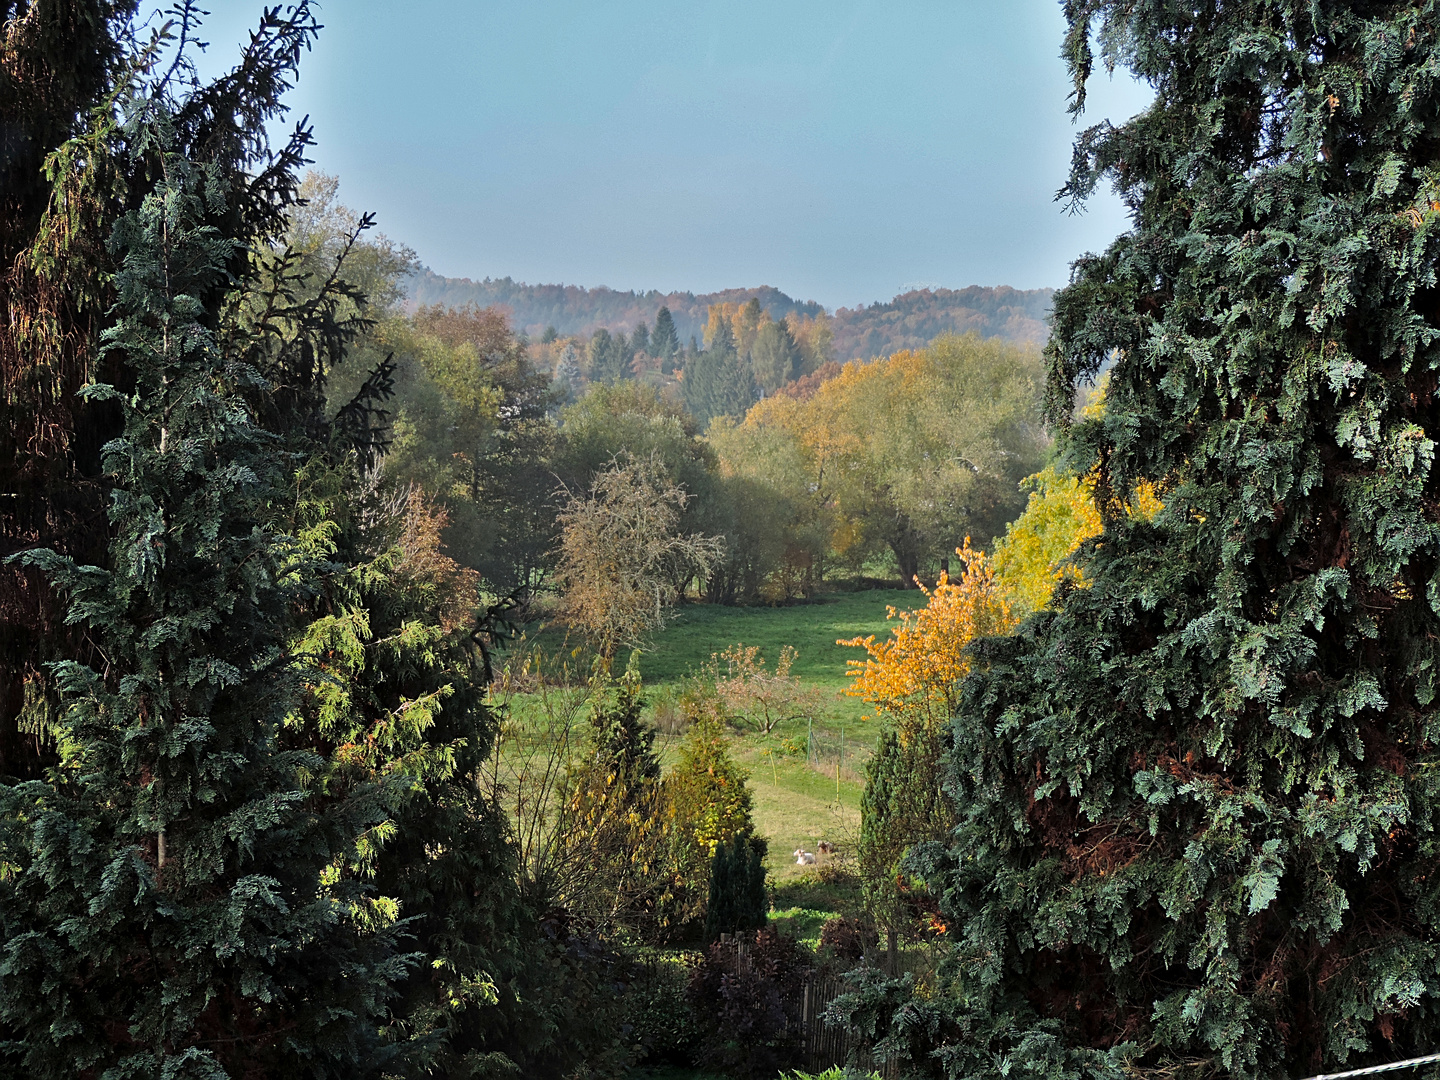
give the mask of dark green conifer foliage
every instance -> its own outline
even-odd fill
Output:
[[[705,926],[705,940],[714,941],[722,934],[761,929],[767,924],[768,900],[765,885],[766,872],[763,863],[767,848],[765,840],[740,833],[729,842],[719,843],[712,863]]]
[[[650,333],[647,325],[643,320],[638,323],[631,337],[631,348],[633,352],[639,353],[647,356],[651,355]]]
[[[685,405],[702,428],[715,416],[743,416],[757,398],[758,394],[748,360],[738,357],[732,332],[727,320],[722,319],[709,349],[687,357],[681,388]]]
[[[861,830],[856,852],[866,909],[886,936],[892,954],[899,935],[908,928],[912,910],[900,888],[902,861],[907,849],[927,841],[944,841],[955,822],[955,812],[942,791],[941,759],[942,743],[940,732],[917,726],[903,742],[894,728],[885,728],[866,770],[866,785],[861,797]]]
[[[894,1016],[893,1041],[936,1076],[988,1076],[1003,1059],[1011,1076],[1294,1077],[1427,1054],[1440,1047],[1440,713],[1440,489],[1433,436],[1440,430],[1440,166],[1440,10],[1432,3],[1271,0],[1186,4],[1166,0],[1069,0],[1067,51],[1081,106],[1094,41],[1156,88],[1155,104],[1121,127],[1094,127],[1079,138],[1068,194],[1081,199],[1108,178],[1131,206],[1135,227],[1101,255],[1082,258],[1056,302],[1049,393],[1052,424],[1068,424],[1076,386],[1114,357],[1103,416],[1074,423],[1063,442],[1073,467],[1096,470],[1106,530],[1081,553],[1087,581],[1008,639],[984,645],[953,728],[951,766],[961,819],[947,855],[932,851],[915,866],[943,887],[953,949],[948,996],[900,1008],[889,989],[851,1003]],[[1153,523],[1121,512],[1138,481],[1158,482],[1166,508]]]
[[[765,881],[766,877],[764,859],[769,846],[763,837],[750,836],[744,846],[744,854],[747,864],[747,872],[744,890],[744,902],[740,924],[742,929],[762,929],[767,925],[769,904]]]
[[[126,25],[137,3],[111,0],[53,0],[0,6],[0,113],[5,149],[0,158],[0,366],[0,552],[41,544],[89,562],[103,559],[106,537],[93,524],[104,516],[105,494],[99,475],[99,448],[119,431],[119,418],[111,404],[81,401],[76,392],[94,373],[98,330],[108,301],[103,244],[116,215],[112,171],[93,167],[66,192],[67,218],[59,225],[46,217],[55,191],[44,167],[47,158],[83,130],[88,113],[108,96],[124,59]],[[84,635],[63,626],[64,605],[36,569],[0,565],[0,776],[36,778],[55,760],[46,739],[38,737],[58,708],[45,661],[82,652]]]
[[[735,868],[732,864],[731,845],[723,842],[718,845],[712,861],[705,924],[705,937],[707,941],[717,940],[721,934],[733,932],[737,915],[734,909],[735,891],[734,884]]]
[[[400,776],[323,796],[304,785],[326,762],[309,748],[287,749],[285,733],[299,701],[299,671],[285,645],[294,608],[317,582],[317,567],[299,543],[272,528],[270,507],[288,480],[279,443],[254,418],[271,387],[216,331],[241,243],[212,222],[230,217],[234,195],[221,171],[178,155],[170,107],[162,97],[130,101],[123,143],[158,169],[159,183],[116,227],[111,245],[117,299],[103,348],[123,356],[133,387],[92,384],[87,396],[119,401],[125,430],[105,447],[104,468],[113,481],[109,566],[84,566],[48,550],[29,552],[24,561],[43,568],[71,600],[69,619],[87,629],[104,666],[68,661],[55,666],[67,709],[61,724],[60,764],[49,779],[0,789],[0,922],[5,943],[0,975],[0,1027],[10,1035],[1,1052],[28,1076],[222,1076],[235,1069],[298,1076],[348,1076],[357,1062],[381,1059],[375,1036],[391,983],[406,975],[393,905],[372,895],[355,870],[367,831],[384,820]]]
[[[662,369],[668,372],[670,364],[681,351],[681,347],[672,314],[667,307],[661,307],[657,313],[650,341],[651,354],[662,361]]]
[[[767,392],[772,392],[798,376],[802,357],[786,321],[782,319],[765,323],[759,330],[751,355],[751,361],[757,383]]]
[[[624,334],[613,335],[603,327],[594,332],[588,347],[589,373],[591,381],[613,384],[627,377],[629,373],[628,343]]]

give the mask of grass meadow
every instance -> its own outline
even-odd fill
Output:
[[[647,709],[661,731],[657,745],[667,763],[675,757],[684,734],[677,730],[675,703],[688,677],[699,672],[721,651],[736,644],[759,646],[767,667],[772,669],[784,645],[798,650],[791,671],[821,702],[813,722],[787,720],[770,733],[737,730],[731,750],[749,773],[757,829],[771,841],[767,869],[777,888],[800,883],[815,870],[797,865],[792,853],[798,847],[814,852],[819,840],[827,839],[843,853],[852,850],[859,826],[859,805],[864,769],[881,727],[860,701],[846,696],[846,661],[864,659],[864,650],[836,645],[838,639],[888,634],[887,604],[905,610],[925,601],[915,590],[880,589],[827,595],[813,602],[778,608],[687,604],[636,659],[646,687]],[[522,728],[534,720],[526,718],[537,706],[521,694],[511,699],[511,716]],[[543,651],[563,651],[563,638],[546,628],[533,639]]]

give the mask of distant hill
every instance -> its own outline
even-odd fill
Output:
[[[690,292],[620,291],[601,286],[590,289],[568,285],[530,285],[507,278],[477,280],[443,277],[423,268],[410,279],[406,299],[418,305],[502,307],[509,312],[513,328],[537,339],[551,325],[562,335],[589,335],[599,328],[630,331],[641,319],[651,324],[660,306],[669,307],[682,342],[693,336],[700,338],[710,304],[743,302],[755,297],[776,320],[793,313],[810,318],[825,310],[816,301],[797,301],[771,286],[696,294]],[[973,286],[962,290],[932,289],[909,291],[885,303],[839,309],[831,315],[836,360],[886,355],[900,349],[921,347],[941,334],[973,332],[1018,343],[1042,345],[1049,333],[1045,323],[1054,291]]]
[[[926,289],[907,292],[886,303],[877,303],[852,309],[842,307],[833,313],[834,355],[839,361],[887,355],[903,349],[920,348],[944,333],[976,333],[982,337],[998,337],[1017,344],[1043,345],[1048,337],[1047,319],[1051,306],[1054,289],[1018,290],[1006,286],[992,287],[973,286],[963,289]]]
[[[424,268],[410,280],[407,296],[415,304],[499,306],[509,311],[513,328],[535,338],[551,325],[562,335],[589,335],[599,328],[631,330],[641,319],[652,325],[657,311],[663,306],[670,308],[682,344],[692,335],[699,339],[711,304],[758,299],[775,320],[793,313],[812,317],[825,309],[816,302],[798,302],[774,288],[732,289],[708,294],[619,291],[603,286],[591,289],[570,285],[530,285],[507,278],[476,281],[466,278],[446,278]]]

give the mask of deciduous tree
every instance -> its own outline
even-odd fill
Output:
[[[674,601],[676,584],[705,571],[719,556],[722,546],[720,538],[678,532],[681,513],[691,496],[667,478],[656,460],[643,459],[618,460],[594,478],[586,494],[569,494],[559,517],[561,536],[557,573],[563,589],[562,611],[567,622],[591,639],[604,657],[611,657],[621,644],[638,648],[665,620],[666,610]]]

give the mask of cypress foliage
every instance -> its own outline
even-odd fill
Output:
[[[558,1072],[612,1035],[561,1027],[573,993],[604,996],[602,964],[518,902],[511,845],[477,781],[494,733],[482,696],[489,666],[474,617],[475,581],[438,550],[443,516],[376,491],[364,472],[383,451],[391,366],[382,363],[332,422],[321,413],[325,377],[364,322],[364,298],[325,268],[320,285],[293,252],[277,246],[308,132],[270,156],[255,129],[270,117],[316,27],[306,5],[265,15],[236,73],[217,87],[197,87],[182,61],[172,72],[183,97],[121,95],[123,125],[104,113],[54,164],[63,206],[98,172],[125,191],[137,208],[119,215],[105,263],[85,263],[70,249],[72,276],[116,267],[109,324],[86,407],[113,409],[117,428],[102,461],[112,494],[107,559],[98,567],[54,550],[30,551],[20,563],[44,571],[70,599],[69,614],[96,661],[52,664],[65,711],[50,727],[59,763],[44,780],[0,786],[0,1059],[28,1076],[328,1076],[364,1068],[470,1075],[508,1068]]]
[[[892,726],[882,731],[876,750],[866,769],[866,785],[861,797],[861,829],[856,851],[866,908],[877,925],[885,931],[893,954],[897,937],[913,919],[900,888],[903,857],[909,848],[927,841],[944,841],[955,821],[954,809],[942,793],[942,738],[931,725],[907,725],[904,741]]]
[[[704,933],[707,941],[717,940],[722,934],[733,932],[736,920],[734,908],[734,889],[735,868],[733,864],[730,844],[721,843],[717,848],[711,864],[708,901],[706,913]]]
[[[705,939],[713,942],[722,934],[746,930],[758,930],[766,927],[768,915],[768,900],[765,885],[766,872],[763,862],[767,847],[763,839],[739,833],[728,843],[722,842],[717,848],[711,867],[709,898],[705,922]]]
[[[1013,637],[985,646],[954,724],[950,760],[961,819],[948,853],[929,852],[916,866],[944,889],[953,950],[948,997],[901,1007],[891,987],[851,1000],[854,1020],[871,1008],[894,1019],[888,1046],[937,1076],[989,1075],[1003,1058],[1011,1076],[1287,1076],[1394,1061],[1440,1047],[1440,778],[1436,700],[1440,653],[1440,527],[1432,434],[1439,430],[1440,88],[1440,14],[1433,3],[1248,0],[1225,4],[1069,0],[1067,52],[1081,106],[1095,39],[1157,90],[1153,106],[1121,127],[1094,127],[1080,136],[1069,194],[1080,199],[1109,178],[1129,204],[1136,226],[1101,255],[1082,259],[1056,302],[1049,391],[1052,423],[1068,424],[1076,385],[1115,357],[1104,415],[1074,424],[1063,441],[1071,466],[1096,477],[1105,531],[1079,554],[1089,587],[1068,589]],[[1152,523],[1122,512],[1141,481],[1158,483],[1165,508]]]
[[[113,530],[108,567],[86,566],[50,551],[32,551],[23,560],[44,569],[71,600],[68,619],[86,628],[105,664],[59,663],[55,667],[65,703],[59,765],[50,778],[0,790],[0,845],[6,870],[0,898],[5,954],[0,973],[0,1024],[11,1034],[2,1051],[29,1076],[59,1078],[109,1070],[115,1075],[225,1076],[233,1067],[294,1076],[341,1076],[363,1060],[382,1060],[375,1036],[390,984],[405,975],[394,901],[374,895],[363,883],[365,835],[381,822],[403,779],[397,776],[326,793],[306,788],[326,763],[315,751],[284,746],[300,697],[300,673],[285,645],[294,607],[316,583],[318,568],[301,544],[272,527],[270,505],[287,481],[280,445],[254,418],[269,385],[215,330],[240,243],[217,225],[234,197],[222,173],[177,154],[169,107],[162,98],[131,101],[123,141],[161,170],[157,187],[117,223],[112,244],[117,300],[103,347],[122,356],[134,389],[92,383],[87,396],[119,401],[125,429],[105,447],[104,468],[116,483],[108,513]]]
[[[747,866],[742,917],[740,921],[741,928],[759,930],[766,926],[768,919],[768,898],[765,885],[766,873],[763,861],[769,847],[762,837],[752,836],[747,839],[743,851]]]

